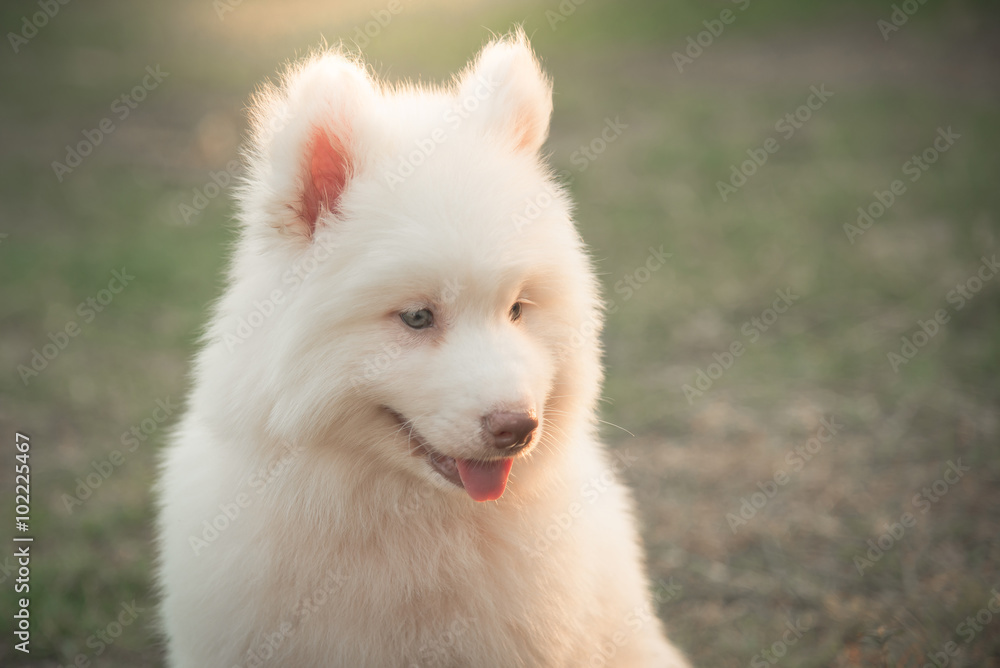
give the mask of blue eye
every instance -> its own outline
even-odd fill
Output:
[[[414,329],[423,329],[432,326],[434,321],[433,314],[430,310],[426,308],[413,311],[409,311],[400,313],[401,320],[408,326]]]
[[[510,319],[515,322],[519,319],[521,315],[522,307],[521,302],[515,302],[512,306],[510,310],[509,315]]]

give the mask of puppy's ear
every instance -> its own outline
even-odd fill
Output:
[[[487,45],[461,76],[459,87],[459,104],[468,109],[480,108],[474,112],[479,122],[485,123],[489,132],[498,134],[516,150],[531,153],[537,152],[547,137],[552,109],[552,87],[534,55],[522,29],[518,29],[512,33]]]
[[[312,239],[317,227],[335,219],[340,199],[354,175],[362,167],[363,128],[376,103],[375,87],[362,67],[338,54],[328,53],[312,59],[286,73],[280,86],[266,88],[257,95],[252,108],[253,142],[248,154],[249,174],[242,191],[245,217],[265,215],[269,224],[284,233]]]

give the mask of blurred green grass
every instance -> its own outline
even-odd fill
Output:
[[[611,443],[641,453],[644,465],[627,473],[637,492],[654,579],[675,578],[684,594],[660,610],[678,641],[700,666],[741,666],[780,637],[787,619],[809,619],[812,631],[780,661],[788,666],[893,665],[900,655],[936,652],[962,619],[982,608],[1000,577],[999,279],[988,282],[964,310],[954,313],[944,296],[997,249],[999,197],[995,183],[1000,152],[996,14],[987,3],[929,3],[885,43],[874,22],[890,13],[889,3],[754,3],[681,74],[670,55],[732,3],[587,1],[551,31],[547,14],[560,3],[410,4],[363,49],[382,75],[440,81],[463,65],[489,35],[522,21],[555,82],[555,110],[548,148],[579,202],[578,221],[616,308],[604,332],[608,373],[603,416]],[[348,39],[379,5],[243,3],[221,21],[207,1],[140,6],[123,2],[65,6],[19,53],[0,58],[4,92],[0,105],[0,280],[4,288],[0,423],[32,434],[34,551],[32,578],[33,652],[28,658],[0,644],[2,665],[63,666],[82,653],[101,666],[160,665],[153,609],[150,487],[166,425],[158,428],[81,506],[68,513],[63,498],[165,398],[182,401],[188,362],[209,303],[219,292],[233,212],[226,192],[186,225],[179,211],[237,152],[246,99],[256,84],[321,41]],[[960,457],[974,469],[883,559],[860,578],[851,559],[911,506],[910,498],[939,476],[944,461]],[[894,179],[909,156],[929,146],[939,126],[953,126],[963,137],[852,246],[841,227]],[[737,533],[724,518],[831,414],[845,424],[843,432]],[[112,100],[139,82],[146,66],[159,64],[171,75],[61,184],[49,166],[107,113]],[[804,102],[810,86],[824,84],[836,94],[725,203],[715,184],[774,132],[774,122]],[[121,266],[137,277],[25,388],[16,371],[102,287]],[[734,341],[748,342],[740,328],[787,286],[802,297],[692,405],[680,389]],[[897,375],[885,357],[938,308],[949,308],[953,319]],[[133,598],[146,610],[100,657],[86,641]],[[1000,620],[962,646],[965,665],[1000,665]],[[613,288],[660,246],[673,256],[627,300]],[[583,172],[570,156],[598,135],[608,117],[629,125]],[[19,1],[0,8],[0,25],[14,31],[37,5]],[[4,609],[13,604],[12,577],[0,568]]]

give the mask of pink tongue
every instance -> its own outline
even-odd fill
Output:
[[[480,462],[463,459],[455,459],[457,466],[464,487],[471,498],[479,502],[496,500],[503,494],[513,462],[512,457],[488,462]]]

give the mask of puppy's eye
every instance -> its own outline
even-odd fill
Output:
[[[424,308],[419,310],[403,312],[400,313],[401,320],[408,326],[414,329],[423,329],[432,326],[434,321],[433,314],[429,309]]]
[[[512,306],[509,312],[509,316],[512,322],[516,322],[521,317],[522,307],[521,302],[515,302]]]

